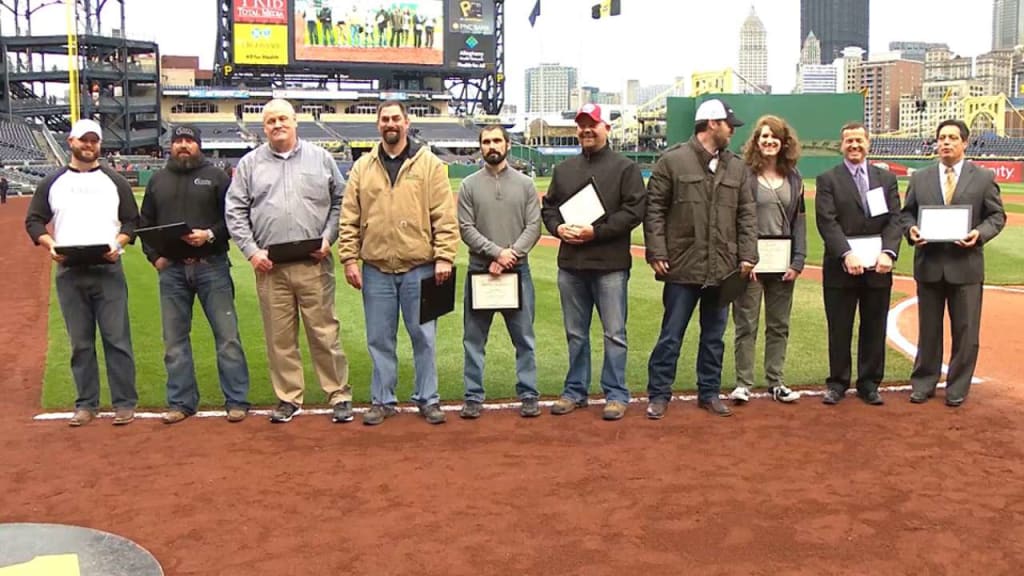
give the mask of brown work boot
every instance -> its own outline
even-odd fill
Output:
[[[237,423],[243,421],[247,416],[247,411],[242,408],[231,408],[227,410],[226,420],[231,423]]]
[[[586,398],[578,402],[564,396],[556,400],[552,406],[550,412],[554,415],[564,415],[572,412],[577,408],[587,407],[588,402]]]
[[[610,401],[605,404],[602,415],[604,420],[620,420],[625,414],[628,406],[625,402]]]
[[[89,410],[83,409],[77,409],[69,422],[69,426],[74,427],[79,427],[89,423],[95,418],[95,413]]]
[[[174,424],[183,421],[190,416],[184,412],[180,410],[172,409],[164,414],[161,421],[165,424]]]
[[[113,425],[117,426],[126,425],[130,423],[134,420],[135,414],[134,408],[116,408],[113,421]]]

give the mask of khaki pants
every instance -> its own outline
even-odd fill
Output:
[[[328,258],[319,264],[314,262],[300,262],[275,265],[269,273],[257,273],[257,290],[264,326],[271,382],[278,400],[302,406],[305,386],[302,361],[298,344],[298,325],[300,314],[302,320],[318,380],[331,405],[344,401],[351,401],[351,391],[348,381],[348,363],[340,342],[340,325],[335,313],[335,274],[332,260]]]
[[[732,312],[735,328],[735,367],[737,386],[753,387],[755,383],[754,369],[755,363],[755,348],[759,324],[762,294],[765,302],[765,356],[764,363],[766,386],[771,387],[784,385],[783,374],[788,342],[789,326],[795,282],[783,282],[780,275],[758,275],[758,282],[750,282],[745,293],[734,302]]]

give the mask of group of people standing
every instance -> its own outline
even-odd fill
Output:
[[[295,109],[285,100],[271,100],[262,112],[266,143],[244,156],[231,179],[203,158],[198,127],[175,126],[169,162],[148,183],[140,216],[126,180],[98,162],[101,128],[89,119],[77,122],[70,132],[71,164],[40,183],[26,217],[27,232],[57,260],[57,291],[72,347],[71,367],[78,391],[73,427],[92,421],[100,404],[94,330],[100,328],[117,424],[131,423],[137,398],[121,252],[134,239],[136,227],[189,223],[175,250],[144,242],[144,252],[159,274],[168,402],[164,423],[178,423],[197,412],[199,398],[189,337],[194,299],[198,297],[215,336],[219,377],[228,421],[239,422],[248,414],[249,373],[239,334],[227,249],[230,235],[255,272],[271,380],[278,402],[269,420],[288,423],[303,407],[305,385],[297,335],[301,318],[317,378],[338,423],[354,420],[348,366],[335,309],[334,242],[347,284],[361,291],[372,374],[364,424],[377,425],[397,413],[397,333],[400,314],[412,344],[415,378],[412,400],[427,423],[443,424],[436,363],[437,321],[420,322],[422,282],[449,282],[460,239],[470,248],[464,306],[464,419],[479,418],[483,412],[485,350],[495,310],[474,307],[469,283],[474,274],[517,274],[519,306],[500,310],[515,351],[516,392],[524,418],[540,415],[534,330],[535,298],[528,257],[544,228],[559,239],[558,286],[569,357],[563,390],[550,412],[561,416],[588,405],[591,386],[590,324],[595,307],[602,325],[604,357],[600,374],[604,420],[622,419],[631,399],[626,377],[628,296],[632,230],[643,223],[647,263],[664,286],[662,327],[648,363],[646,417],[659,420],[667,414],[684,333],[698,305],[700,334],[696,370],[699,407],[722,417],[733,413],[720,394],[725,332],[730,310],[736,327],[736,385],[729,396],[736,405],[749,401],[755,383],[754,354],[762,305],[765,311],[765,380],[772,399],[791,404],[801,396],[785,384],[784,369],[795,283],[807,260],[805,192],[796,166],[801,150],[795,133],[781,117],[760,117],[740,157],[727,150],[735,128],[743,124],[725,102],[713,98],[697,107],[693,138],[664,152],[645,187],[639,166],[608,147],[609,124],[596,104],[583,105],[575,117],[581,153],[556,165],[548,192],[540,200],[532,180],[508,165],[509,136],[502,126],[485,126],[479,136],[483,168],[463,181],[456,200],[451,193],[445,166],[427,147],[409,138],[410,119],[402,102],[383,102],[376,113],[381,142],[356,162],[346,183],[329,152],[297,138]],[[815,198],[817,227],[824,241],[823,292],[828,329],[829,369],[824,403],[838,404],[851,384],[851,345],[855,311],[860,310],[856,393],[866,404],[883,404],[878,388],[884,374],[886,321],[894,267],[903,237],[915,247],[921,342],[912,377],[911,402],[926,402],[935,392],[942,362],[942,308],[949,305],[954,343],[945,403],[958,407],[967,396],[977,357],[984,264],[982,247],[999,233],[1006,220],[993,174],[963,160],[969,133],[962,122],[950,119],[938,127],[940,164],[915,173],[902,208],[895,178],[867,162],[870,138],[861,123],[841,128],[842,163],[818,177]],[[953,245],[924,241],[916,220],[919,205],[971,205],[971,232]],[[758,271],[760,241],[787,238],[790,252],[786,271]],[[590,186],[604,213],[589,223],[566,219],[565,203]],[[57,246],[109,244],[105,264],[70,266]],[[274,262],[271,247],[314,238],[318,244],[304,259]],[[851,243],[866,236],[878,236],[882,249],[875,262],[863,262]],[[740,285],[730,304],[723,295]]]

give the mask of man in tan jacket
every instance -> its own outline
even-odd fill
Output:
[[[455,205],[444,164],[425,147],[408,139],[409,117],[401,102],[384,102],[377,109],[378,127],[382,140],[378,146],[358,159],[351,171],[343,200],[340,224],[339,257],[345,268],[346,282],[362,291],[367,332],[367,344],[373,365],[371,388],[372,407],[364,416],[364,425],[377,425],[396,413],[397,362],[396,345],[399,310],[413,346],[415,373],[413,400],[428,423],[439,424],[445,422],[445,413],[440,409],[435,355],[436,321],[419,324],[420,281],[432,275],[439,284],[450,277],[459,239]]]

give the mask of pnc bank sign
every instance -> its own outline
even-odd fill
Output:
[[[288,24],[287,0],[234,0],[234,23]]]

